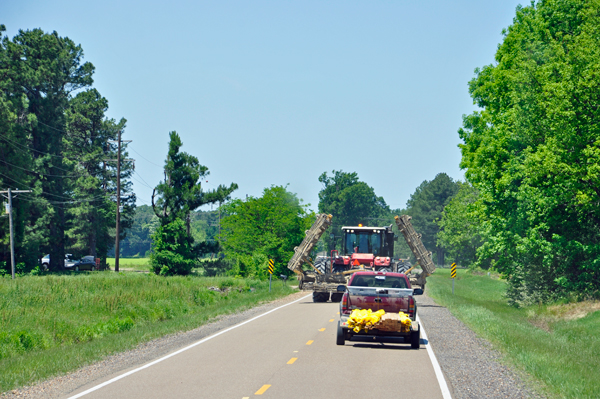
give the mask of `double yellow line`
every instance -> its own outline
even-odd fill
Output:
[[[261,395],[265,393],[271,386],[270,384],[264,384],[259,390],[254,393],[254,395]],[[293,357],[286,363],[289,365],[293,364],[298,358],[297,357]],[[310,340],[306,342],[306,345],[312,345],[313,341],[315,340]],[[326,328],[322,328],[318,331],[322,332],[326,330]],[[335,320],[330,318],[329,322],[333,322]],[[244,397],[241,399],[249,399],[249,397]]]

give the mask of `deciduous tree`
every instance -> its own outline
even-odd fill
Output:
[[[434,259],[440,264],[444,264],[444,247],[438,243],[438,238],[439,226],[437,222],[441,219],[442,212],[449,201],[457,192],[459,187],[457,182],[453,181],[446,173],[440,173],[432,180],[423,182],[416,189],[407,202],[407,213],[412,216],[412,223],[414,227],[422,236],[421,238],[426,248],[434,253]]]
[[[221,211],[226,215],[222,220],[222,234],[221,243],[227,257],[236,260],[237,266],[234,272],[244,276],[252,276],[262,278],[267,277],[267,262],[269,258],[274,260],[276,265],[276,276],[290,273],[286,266],[293,253],[295,247],[299,245],[304,238],[305,232],[310,227],[314,220],[314,214],[308,211],[295,194],[291,193],[284,186],[273,186],[264,190],[262,196],[258,198],[250,197],[245,201],[237,199],[226,204]]]
[[[594,294],[600,286],[600,100],[600,2],[580,0],[544,0],[526,7],[519,7],[512,25],[504,33],[504,38],[496,54],[496,63],[476,70],[476,75],[469,85],[470,94],[481,110],[465,117],[459,133],[463,141],[461,166],[466,170],[466,176],[479,192],[491,228],[489,254],[497,257],[496,267],[509,278],[510,290],[517,300],[542,300],[561,293]]]
[[[341,171],[332,171],[332,176],[328,176],[325,172],[319,177],[319,181],[324,185],[319,194],[319,212],[333,215],[333,226],[322,236],[328,248],[334,245],[329,236],[331,230],[335,235],[339,235],[341,226],[355,226],[361,223],[365,225],[388,225],[393,222],[388,205],[383,198],[376,195],[373,188],[369,186],[364,182],[360,181],[356,172],[349,173]]]
[[[485,230],[486,225],[485,220],[481,213],[481,207],[478,201],[479,196],[477,190],[473,188],[471,184],[459,182],[459,190],[449,201],[442,212],[441,218],[438,222],[440,229],[437,236],[437,245],[446,249],[451,261],[456,262],[461,265],[470,266],[476,262],[477,258],[477,250],[484,244]]]

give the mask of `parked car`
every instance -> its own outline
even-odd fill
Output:
[[[89,256],[85,256],[79,260],[74,262],[73,265],[68,266],[64,266],[70,269],[74,269],[75,271],[86,270],[96,270],[96,262],[94,257],[90,255]]]
[[[96,270],[96,265],[95,258],[92,256],[85,256],[79,260],[73,259],[73,254],[65,254],[65,260],[64,267],[69,270],[73,270],[77,271],[82,270]],[[50,260],[50,255],[45,255],[41,261],[43,271],[48,271]]]
[[[67,268],[72,267],[76,261],[72,259],[74,258],[72,254],[65,254],[64,266]],[[50,261],[50,255],[48,254],[43,257],[41,261],[42,269],[45,271],[47,271],[49,267]]]

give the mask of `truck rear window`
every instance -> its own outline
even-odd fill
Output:
[[[351,281],[350,286],[361,287],[370,287],[393,288],[407,288],[406,280],[402,277],[396,276],[357,276]]]

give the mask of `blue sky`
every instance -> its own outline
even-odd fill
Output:
[[[183,150],[198,157],[212,172],[205,187],[210,189],[219,184],[239,183],[235,197],[260,196],[264,187],[289,184],[288,188],[317,210],[320,173],[338,170],[356,173],[394,208],[403,207],[416,186],[442,172],[462,181],[458,133],[463,116],[475,110],[467,85],[477,67],[493,63],[503,28],[511,24],[518,1],[507,0],[405,1],[139,1],[1,0],[0,19],[11,38],[21,29],[39,28],[65,36],[82,45],[86,59],[96,66],[94,86],[108,99],[110,118],[129,120],[123,138],[132,140],[129,153],[136,161],[134,184],[139,204],[150,203],[151,188],[159,182],[168,145],[168,131],[176,130],[183,137]]]

